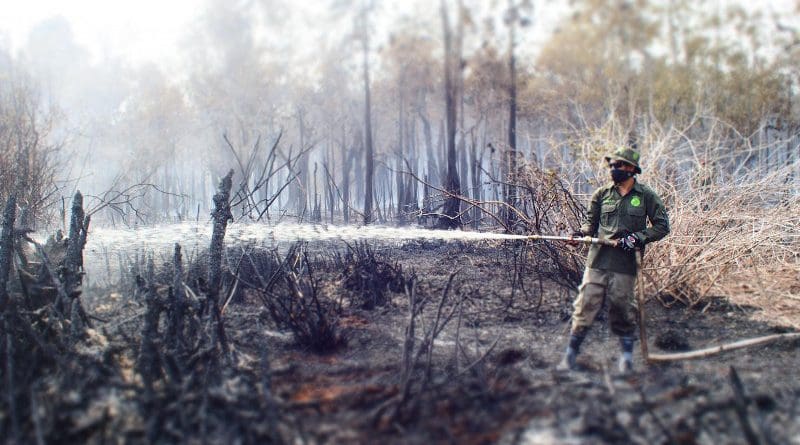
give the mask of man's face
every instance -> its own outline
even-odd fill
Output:
[[[617,160],[618,161],[613,161],[609,163],[609,167],[613,169],[614,168],[616,168],[620,170],[629,172],[633,172],[635,171],[635,167],[633,165],[623,161]]]

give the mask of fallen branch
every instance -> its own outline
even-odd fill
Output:
[[[720,353],[733,350],[770,343],[778,340],[800,338],[800,332],[792,333],[776,334],[748,339],[699,350],[680,353],[668,354],[650,354],[645,358],[649,362],[662,362],[688,360],[708,357]]]

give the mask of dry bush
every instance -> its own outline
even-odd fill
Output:
[[[120,377],[113,364],[119,349],[109,346],[107,338],[95,330],[82,305],[83,250],[89,219],[83,219],[82,198],[78,192],[73,203],[73,214],[70,239],[56,241],[44,246],[27,237],[27,231],[14,229],[16,202],[14,194],[7,201],[3,217],[2,241],[0,245],[0,372],[0,391],[5,395],[0,401],[0,436],[8,443],[33,443],[35,438],[41,443],[48,441],[85,441],[85,433],[95,426],[73,417],[73,410],[87,408],[89,397],[99,395],[107,381]]]
[[[585,207],[581,200],[573,191],[573,185],[556,169],[543,168],[539,165],[529,162],[520,162],[515,179],[511,188],[516,191],[513,207],[508,207],[506,203],[490,202],[478,203],[479,207],[507,231],[520,234],[554,235],[569,236],[573,231],[578,229],[585,214]],[[513,253],[512,296],[518,285],[525,292],[524,280],[529,278],[533,281],[547,280],[571,289],[579,284],[584,264],[584,257],[565,243],[538,241],[529,242],[520,252],[513,248],[508,252]],[[493,213],[488,209],[495,207],[500,210]],[[514,215],[509,218],[504,217],[510,214]],[[529,263],[519,261],[523,258]]]
[[[261,345],[262,357],[256,358],[231,347],[232,355],[225,354],[226,347],[218,340],[218,329],[214,322],[210,304],[205,303],[205,311],[193,301],[195,296],[191,288],[186,287],[180,246],[176,245],[169,285],[160,282],[151,258],[148,262],[147,278],[137,277],[139,288],[146,304],[135,368],[141,380],[142,389],[134,398],[143,414],[141,420],[147,442],[185,442],[202,441],[221,442],[230,441],[232,436],[251,443],[281,443],[281,437],[275,426],[279,418],[271,396],[269,380],[270,371],[267,356],[267,344]],[[131,435],[131,430],[116,433]]]
[[[571,232],[573,229],[577,229],[576,222],[580,222],[585,214],[585,209],[582,203],[577,200],[571,191],[568,183],[553,170],[549,169],[543,169],[533,164],[525,164],[520,169],[516,187],[518,194],[518,209],[522,216],[522,220],[525,224],[524,230],[529,233],[546,233],[550,234]]]
[[[756,172],[735,183],[720,185],[716,184],[691,193],[666,194],[670,201],[671,234],[646,255],[645,273],[648,278],[648,294],[668,295],[688,305],[699,305],[707,296],[727,296],[735,303],[753,305],[763,309],[772,321],[800,327],[800,289],[796,284],[800,275],[800,242],[800,201],[791,184],[786,184],[787,172],[785,168],[762,176]]]
[[[297,242],[289,247],[285,254],[274,248],[269,249],[245,245],[226,248],[222,274],[222,307],[238,303],[260,302],[269,313],[274,323],[281,328],[289,329],[298,345],[320,353],[330,352],[344,343],[346,339],[340,330],[338,321],[342,308],[340,303],[329,298],[323,290],[327,281],[325,273],[330,264],[320,258],[310,258],[307,243]],[[187,266],[186,282],[190,286],[202,289],[208,285],[204,280],[208,269],[208,251],[201,251]],[[156,274],[157,280],[168,282],[166,278],[172,269],[172,265],[164,265]]]
[[[733,303],[756,306],[762,310],[760,316],[778,324],[800,327],[800,289],[796,284],[800,274],[800,202],[798,194],[798,175],[800,168],[796,154],[791,154],[792,137],[771,138],[766,127],[752,137],[738,136],[717,120],[706,120],[707,132],[698,134],[692,129],[683,132],[654,129],[644,140],[643,158],[652,171],[643,180],[659,191],[669,209],[671,226],[671,235],[648,251],[644,261],[648,295],[668,296],[688,305],[700,306],[711,296],[728,297]]]
[[[342,283],[345,289],[351,292],[353,304],[367,310],[386,305],[388,301],[387,292],[403,292],[405,280],[403,274],[402,268],[397,262],[393,265],[376,257],[375,253],[369,244],[357,242],[353,245],[348,245],[348,250],[342,255],[337,255],[335,259],[337,269],[341,271]]]
[[[259,285],[251,289],[263,303],[276,325],[291,331],[297,344],[318,353],[326,353],[334,350],[345,343],[346,339],[338,324],[342,309],[341,304],[324,295],[320,274],[316,267],[319,262],[314,262],[309,259],[306,243],[299,242],[292,245],[283,257],[276,250],[260,255],[248,254],[248,261]]]
[[[544,169],[533,164],[526,164],[521,167],[516,188],[519,196],[518,207],[525,226],[525,233],[536,234],[570,236],[573,231],[578,229],[585,215],[585,204],[571,191],[569,183],[553,169]],[[575,287],[579,284],[583,267],[583,257],[575,255],[575,250],[561,243],[537,242],[531,246],[533,267],[540,279],[545,278],[568,287]]]

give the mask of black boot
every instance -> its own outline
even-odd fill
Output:
[[[561,361],[557,366],[557,370],[567,371],[576,369],[576,359],[580,349],[580,346],[584,339],[587,332],[584,331],[571,332],[567,349]]]
[[[634,338],[631,336],[620,336],[620,342],[622,354],[621,354],[619,362],[619,371],[624,374],[628,373],[633,371],[633,363],[632,359],[633,353]]]

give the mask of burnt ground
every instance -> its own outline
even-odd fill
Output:
[[[224,313],[225,327],[240,371],[232,380],[261,377],[260,390],[269,385],[281,440],[296,443],[455,443],[462,444],[683,443],[800,443],[800,381],[795,377],[800,365],[799,341],[788,341],[730,352],[699,360],[647,366],[643,363],[637,342],[634,374],[622,375],[616,369],[618,346],[601,314],[582,349],[578,371],[566,373],[554,370],[566,343],[573,291],[551,282],[530,279],[514,287],[508,249],[498,244],[472,244],[426,242],[397,247],[375,246],[375,256],[388,264],[401,266],[404,276],[416,275],[415,296],[427,302],[416,320],[413,346],[408,346],[409,292],[387,292],[385,301],[368,310],[357,303],[350,284],[334,266],[318,268],[321,293],[341,305],[337,320],[343,343],[322,354],[298,344],[291,332],[276,325],[260,300],[246,290]],[[733,306],[718,296],[696,310],[675,304],[667,308],[652,298],[646,308],[651,352],[693,349],[786,330],[751,320],[757,308]],[[95,296],[87,306],[106,323],[103,333],[135,337],[141,328],[141,304],[116,292],[112,298]],[[123,430],[138,431],[142,426],[128,425],[118,432],[95,436],[135,442],[143,437]],[[430,348],[424,348],[426,334],[443,325]],[[177,432],[158,441],[171,442],[182,436]],[[411,362],[404,362],[404,350],[413,351]],[[737,375],[744,394],[734,392]],[[124,408],[107,415],[125,416]]]

